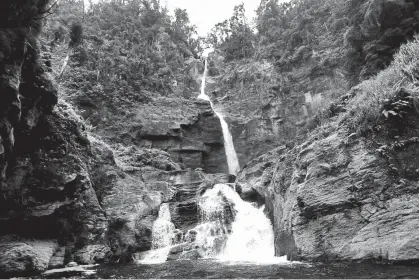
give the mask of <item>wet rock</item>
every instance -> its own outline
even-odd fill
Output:
[[[65,266],[68,267],[75,267],[79,265],[75,262],[70,262]]]
[[[77,263],[82,264],[86,264],[103,263],[109,261],[111,254],[111,250],[108,246],[104,245],[88,245],[77,251],[74,257],[74,259]]]
[[[276,254],[312,260],[360,260],[371,259],[393,261],[414,260],[419,258],[419,253],[415,249],[419,240],[415,234],[419,229],[419,218],[417,207],[419,200],[418,177],[410,166],[418,164],[418,144],[414,141],[409,141],[419,135],[417,114],[412,113],[404,121],[403,134],[399,125],[388,123],[381,124],[382,130],[366,138],[360,137],[355,141],[347,141],[348,135],[333,124],[318,130],[304,143],[292,149],[277,149],[250,162],[238,176],[238,182],[245,191],[254,188],[264,199],[274,226]],[[404,146],[400,149],[388,148],[392,146]],[[393,135],[401,136],[395,141]],[[378,146],[371,138],[380,143]]]
[[[203,257],[202,251],[198,246],[197,244],[193,243],[182,243],[171,248],[167,259],[168,261],[179,260],[195,260]]]
[[[180,255],[178,259],[183,260],[196,260],[203,257],[199,250],[195,249],[190,251],[184,252],[181,254]]]
[[[65,257],[66,248],[64,247],[59,247],[51,258],[48,265],[48,269],[52,269],[64,267]]]
[[[188,242],[192,243],[196,241],[196,236],[197,238],[198,232],[194,229],[190,229],[192,230],[188,230],[187,234],[186,234],[184,239],[187,243]]]
[[[182,231],[178,229],[176,229],[173,234],[174,238],[173,236],[172,244],[178,244],[182,242],[183,242],[183,240],[184,236]]]

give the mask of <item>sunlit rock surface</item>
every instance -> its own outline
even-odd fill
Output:
[[[418,114],[412,109],[403,120],[403,126],[397,118],[382,119],[378,125],[380,129],[370,133],[367,138],[350,134],[338,128],[335,123],[319,129],[304,143],[294,148],[279,148],[248,163],[238,177],[239,184],[245,191],[253,188],[265,199],[273,220],[276,240],[275,245],[277,254],[295,258],[314,260],[329,260],[340,259],[361,260],[370,259],[396,261],[419,259],[419,252],[413,248],[417,247],[418,238],[416,233],[419,229],[418,186],[419,173],[416,167],[418,163]]]

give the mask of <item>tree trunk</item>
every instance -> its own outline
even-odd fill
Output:
[[[66,58],[64,60],[60,73],[58,79],[61,80],[61,78],[64,72],[69,60],[71,54],[73,49],[72,48],[68,48],[70,49],[68,50]]]

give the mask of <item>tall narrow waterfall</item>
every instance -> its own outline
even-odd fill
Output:
[[[209,101],[213,110],[217,116],[220,120],[221,125],[223,134],[225,150],[227,161],[229,172],[229,174],[237,175],[240,169],[240,167],[236,152],[234,146],[233,139],[231,134],[227,123],[224,118],[222,114],[216,111],[210,98],[205,92],[207,72],[208,72],[208,57],[209,53],[213,51],[212,49],[206,49],[202,55],[205,60],[205,66],[203,75],[202,80],[201,88],[201,92],[198,98]]]

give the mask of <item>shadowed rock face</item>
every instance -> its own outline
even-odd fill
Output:
[[[286,255],[293,258],[334,260],[332,259],[355,260],[374,259],[396,261],[412,260],[419,259],[419,254],[417,250],[418,238],[416,233],[419,229],[418,202],[419,198],[418,187],[419,174],[417,169],[418,159],[418,129],[419,115],[412,109],[402,121],[396,117],[383,120],[376,126],[376,131],[365,138],[348,134],[332,123],[329,127],[317,130],[308,141],[293,149],[279,148],[250,162],[239,175],[238,180],[243,190],[256,189],[265,199],[272,215],[276,239],[276,251],[278,255]],[[402,92],[395,99],[405,98]]]
[[[52,241],[35,241],[28,239],[22,239],[18,240],[4,237],[0,239],[0,249],[2,253],[0,255],[0,270],[4,276],[12,276],[24,272],[28,275],[42,271],[47,269],[49,264],[50,259],[58,246],[56,242]]]
[[[83,158],[86,152],[87,142],[83,140],[74,122],[65,119],[57,112],[52,112],[52,108],[57,102],[57,92],[49,77],[49,70],[45,63],[44,52],[40,50],[36,37],[41,24],[36,19],[45,8],[48,1],[2,1],[0,7],[3,13],[16,16],[16,18],[6,17],[0,20],[0,191],[0,257],[2,265],[0,269],[0,275],[18,275],[24,273],[37,273],[46,269],[50,258],[57,247],[57,241],[69,240],[87,242],[96,239],[106,224],[93,190]]]
[[[83,112],[83,116],[89,119],[95,128],[95,132],[111,143],[121,143],[125,145],[135,145],[141,148],[159,149],[168,152],[172,160],[188,168],[201,168],[207,173],[221,173],[228,172],[224,148],[224,144],[220,122],[212,110],[209,103],[205,101],[194,101],[182,98],[162,97],[157,97],[146,103],[126,104],[119,100],[104,100],[101,95],[86,96],[82,94],[69,99]],[[89,104],[95,104],[94,108]]]

